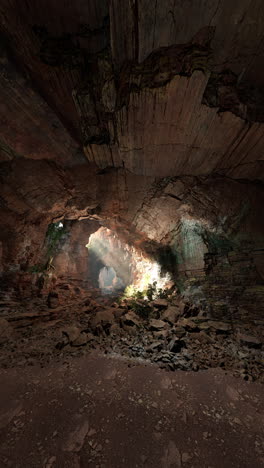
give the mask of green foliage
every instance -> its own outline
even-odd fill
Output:
[[[129,298],[134,297],[137,291],[135,287],[132,285],[130,285],[126,287],[125,290],[123,294],[123,298]]]
[[[48,261],[44,264],[37,264],[30,267],[29,267],[27,271],[31,273],[42,273],[42,275],[46,275],[49,270],[54,269],[54,266],[52,265],[53,257],[49,257]]]
[[[146,295],[149,301],[152,301],[157,294],[157,283],[156,281],[151,284],[148,284],[147,290],[146,291]]]
[[[145,295],[145,291],[141,291],[139,290],[137,291],[136,291],[134,296],[135,298],[135,299],[139,300],[143,300],[146,294]]]
[[[41,273],[45,271],[45,265],[43,264],[38,264],[34,265],[30,267],[29,267],[27,271],[30,273]]]
[[[163,299],[168,299],[168,298],[170,291],[168,289],[164,289],[160,288],[157,291],[157,297]]]
[[[58,223],[54,223],[49,225],[48,228],[46,235],[46,241],[48,249],[47,248],[47,253],[48,257],[50,257],[58,246],[59,242],[65,233],[66,231],[64,227],[60,225],[59,221]]]
[[[177,278],[175,282],[178,289],[180,293],[184,293],[183,292],[185,289],[185,285],[183,280],[179,278]]]
[[[152,301],[156,298],[163,298],[167,299],[170,292],[169,290],[161,288],[157,289],[157,283],[156,281],[152,283],[149,283],[146,289],[142,290],[135,288],[135,286],[131,285],[127,286],[121,299],[120,297],[120,301],[126,298],[132,298],[136,300],[145,300]]]
[[[49,271],[55,267],[52,265],[53,259],[53,255],[55,251],[59,244],[59,243],[66,231],[64,227],[59,223],[49,224],[46,235],[46,243],[47,249],[46,256],[47,260],[46,263],[40,263],[29,267],[27,271],[30,273],[42,273],[43,276]]]
[[[152,307],[147,303],[147,301],[138,302],[135,300],[133,300],[130,305],[132,310],[140,317],[143,319],[147,319],[152,311]]]

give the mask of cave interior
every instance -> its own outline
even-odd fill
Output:
[[[264,288],[264,41],[264,0],[198,0],[194,1],[150,0],[37,0],[2,0],[0,6],[0,363],[2,371],[39,366],[45,368],[55,363],[102,353],[128,360],[130,366],[149,365],[175,376],[180,371],[204,375],[204,371],[215,369],[247,385],[263,384]],[[110,456],[104,465],[92,459],[87,466],[77,449],[70,450],[69,462],[60,455],[42,465],[38,457],[30,462],[21,447],[23,464],[16,464],[7,446],[1,462],[6,466],[80,467],[93,466],[201,467],[262,466],[264,449],[253,453],[247,464],[226,462],[218,465],[179,456],[171,444],[161,461],[138,462],[129,454],[129,465]]]

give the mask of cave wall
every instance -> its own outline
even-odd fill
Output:
[[[56,248],[52,264],[54,268],[54,274],[58,277],[64,278],[65,280],[71,281],[73,280],[82,282],[87,287],[91,287],[93,283],[90,268],[90,263],[89,254],[86,246],[89,240],[90,235],[98,230],[100,226],[97,221],[87,220],[80,221],[69,221],[64,223],[65,237],[61,243]]]
[[[21,154],[26,157],[52,159],[65,165],[79,163],[83,160],[82,146],[88,160],[100,167],[122,167],[137,174],[155,177],[177,175],[204,175],[215,172],[236,178],[243,178],[263,180],[264,172],[262,149],[263,145],[264,100],[263,95],[264,77],[263,73],[264,55],[262,40],[264,21],[263,0],[234,2],[210,0],[196,2],[167,0],[153,4],[149,0],[97,2],[93,0],[72,4],[64,0],[22,4],[17,0],[3,0],[0,7],[1,59],[0,77],[2,114],[1,157],[11,159]]]
[[[22,3],[17,0],[2,0],[0,7],[0,97],[1,123],[0,146],[0,275],[16,273],[28,274],[29,269],[48,260],[44,251],[48,226],[60,220],[72,226],[71,234],[55,260],[58,273],[76,277],[89,275],[83,248],[78,247],[84,240],[81,222],[98,222],[118,233],[123,242],[134,245],[157,260],[160,250],[171,251],[170,268],[176,276],[180,288],[193,302],[213,299],[212,310],[217,314],[222,302],[250,308],[252,316],[260,313],[263,302],[263,196],[264,160],[263,156],[264,120],[264,53],[262,37],[264,25],[264,9],[262,0],[220,1],[200,0],[196,2],[163,0],[154,4],[148,0],[128,1],[115,0],[97,2],[93,0],[70,2],[65,0]]]
[[[216,317],[232,312],[236,318],[249,317],[257,319],[263,318],[264,280],[263,272],[264,260],[264,227],[261,215],[264,198],[263,185],[239,181],[219,176],[212,178],[179,178],[162,181],[143,208],[135,221],[137,228],[145,231],[152,239],[171,246],[177,265],[177,283],[181,292],[193,302],[204,305]]]
[[[71,234],[54,262],[58,275],[89,279],[89,269],[85,260],[87,253],[85,246],[89,236],[100,222],[118,234],[123,242],[141,249],[154,259],[158,259],[160,248],[170,248],[175,262],[174,273],[181,291],[193,301],[220,303],[211,305],[216,314],[230,304],[252,310],[252,316],[261,315],[263,311],[263,267],[264,229],[261,214],[264,201],[263,184],[228,178],[220,175],[212,177],[171,177],[155,179],[132,174],[122,169],[101,171],[92,166],[76,166],[70,170],[64,169],[53,162],[20,159],[2,163],[2,198],[1,217],[4,227],[1,231],[2,253],[2,270],[10,272],[26,272],[37,263],[45,263],[48,259],[42,259],[48,224],[62,219],[69,224]]]

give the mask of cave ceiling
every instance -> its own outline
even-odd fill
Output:
[[[54,356],[66,358],[70,346],[90,349],[97,343],[116,353],[116,343],[126,342],[130,356],[150,359],[163,364],[169,369],[195,370],[219,366],[226,371],[233,366],[235,373],[250,381],[259,377],[264,364],[259,354],[263,329],[264,301],[264,0],[0,0],[0,303],[0,342],[7,350],[0,364],[13,366],[15,351],[20,355],[18,365],[34,364],[28,351],[43,363]],[[118,292],[128,284],[134,301],[108,302],[97,293]],[[74,340],[61,326],[73,330]],[[160,294],[159,304],[151,301]]]
[[[262,180],[264,175],[263,153],[264,127],[264,47],[263,43],[264,9],[262,0],[251,1],[201,0],[195,2],[166,0],[161,1],[139,0],[84,1],[48,0],[29,1],[3,0],[0,5],[1,59],[1,160],[9,160],[20,156],[35,159],[52,159],[63,166],[91,163],[102,169],[111,167],[122,168],[134,174],[151,177],[219,174],[237,179]]]
[[[2,0],[0,6],[0,215],[1,222],[0,239],[4,246],[6,263],[36,256],[45,236],[48,224],[64,219],[94,219],[113,229],[120,231],[126,242],[133,244],[152,241],[152,245],[170,244],[178,230],[182,219],[193,218],[203,220],[206,225],[234,234],[239,227],[258,243],[264,229],[259,215],[263,205],[264,155],[264,48],[262,39],[264,28],[264,6],[262,0],[251,1],[203,0],[191,1],[110,0],[78,0],[74,2],[63,0],[42,0],[34,1]]]

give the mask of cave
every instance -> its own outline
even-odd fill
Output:
[[[102,294],[120,294],[124,291],[125,287],[132,283],[132,257],[127,245],[121,242],[113,232],[106,228],[102,227],[96,232],[91,235],[87,244],[89,261],[93,275],[93,284],[100,289]]]
[[[185,468],[263,467],[264,299],[264,54],[263,49],[264,1],[173,0],[66,0],[2,0],[0,6],[0,347],[0,467],[59,468],[123,468]]]

